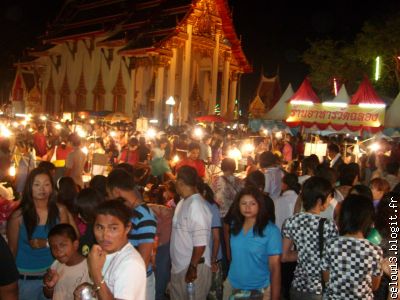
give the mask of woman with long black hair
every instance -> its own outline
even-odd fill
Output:
[[[280,255],[282,251],[282,244],[280,232],[276,225],[272,221],[272,212],[267,209],[265,197],[269,197],[256,188],[244,188],[238,194],[233,204],[230,242],[232,259],[227,279],[224,284],[224,299],[234,299],[241,297],[255,299],[280,299]]]
[[[19,295],[20,299],[45,299],[42,292],[42,284],[43,276],[52,263],[53,259],[47,241],[47,236],[50,229],[58,223],[69,223],[76,228],[72,218],[66,207],[56,202],[52,177],[49,172],[43,169],[35,168],[29,175],[27,179],[22,198],[20,208],[11,215],[7,225],[7,235],[9,246],[16,259],[16,264],[20,274],[19,287]]]

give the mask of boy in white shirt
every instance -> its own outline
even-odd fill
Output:
[[[78,252],[79,242],[75,230],[70,224],[58,224],[49,231],[48,238],[49,246],[50,246],[52,254],[56,260],[54,262],[43,278],[43,289],[44,295],[48,298],[64,300],[74,299],[73,293],[76,287],[85,282],[90,282],[90,280],[86,258]]]

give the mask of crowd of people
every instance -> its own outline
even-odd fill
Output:
[[[244,166],[229,152],[239,147],[240,142],[235,134],[219,129],[203,129],[203,136],[193,136],[191,127],[149,136],[129,128],[114,128],[97,123],[67,124],[57,129],[48,124],[36,123],[30,131],[16,129],[12,138],[0,137],[0,182],[0,197],[17,204],[3,222],[0,238],[0,299],[133,299],[137,300],[236,299],[308,300],[319,299],[397,299],[398,275],[397,252],[400,188],[398,144],[381,141],[381,149],[356,158],[343,150],[338,140],[330,140],[326,156],[321,159],[317,155],[304,156],[304,143],[301,136],[261,137],[255,141],[254,149],[246,150],[247,160]],[[14,177],[7,172],[13,165],[17,169]]]

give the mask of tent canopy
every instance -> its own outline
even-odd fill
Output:
[[[288,99],[289,99],[293,96],[294,92],[290,83],[289,83],[285,91],[279,100],[267,114],[266,113],[265,119],[272,120],[276,120],[280,121],[286,119],[286,108]]]
[[[340,103],[344,103],[348,104],[350,102],[350,98],[348,94],[347,90],[344,84],[343,84],[340,89],[336,97],[332,100],[330,102]]]
[[[290,98],[288,102],[290,102],[294,100],[299,101],[310,101],[314,103],[321,103],[320,99],[318,97],[312,88],[311,84],[307,78],[305,78],[303,82],[299,88],[294,95]]]
[[[387,110],[385,114],[385,127],[388,128],[400,128],[400,120],[399,116],[400,108],[400,93],[399,93],[392,103],[390,107]]]
[[[366,104],[385,104],[385,103],[378,95],[374,89],[371,83],[367,77],[365,77],[365,78],[354,95],[353,95],[351,99],[350,104],[355,105],[357,105],[361,103]]]
[[[306,78],[299,89],[290,100],[291,104],[297,105],[301,108],[289,108],[291,114],[294,113],[294,117],[286,119],[288,125],[292,127],[297,126],[301,126],[308,128],[323,130],[342,131],[346,130],[353,131],[367,130],[375,133],[382,130],[382,126],[377,127],[358,122],[353,116],[352,123],[344,121],[350,118],[345,119],[337,116],[343,116],[343,109],[345,109],[338,105],[332,105],[340,107],[338,109],[330,107],[323,108],[324,104],[321,105],[319,100],[312,89],[310,82]],[[384,104],[384,103],[375,92],[367,78],[366,78],[360,86],[357,92],[351,100],[353,105],[355,106],[362,103],[365,104]],[[342,87],[341,91],[333,101],[329,101],[327,102],[343,103],[349,99],[345,87]],[[312,106],[306,107],[310,104],[302,103],[293,103],[294,100],[301,102],[305,101],[312,102]],[[327,115],[330,119],[332,114],[332,120],[339,120],[336,122],[323,120]],[[316,112],[321,112],[316,116]],[[352,111],[352,115],[357,113]],[[319,121],[320,118],[324,121]],[[379,121],[383,123],[383,120]]]

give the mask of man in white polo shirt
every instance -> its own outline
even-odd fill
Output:
[[[198,192],[196,187],[199,180],[196,169],[189,166],[182,166],[177,173],[176,190],[183,199],[177,205],[173,219],[170,251],[172,264],[171,275],[171,299],[187,299],[187,283],[193,282],[195,289],[195,299],[203,300],[206,299],[211,286],[211,272],[210,249],[211,225],[212,214],[203,198]]]

